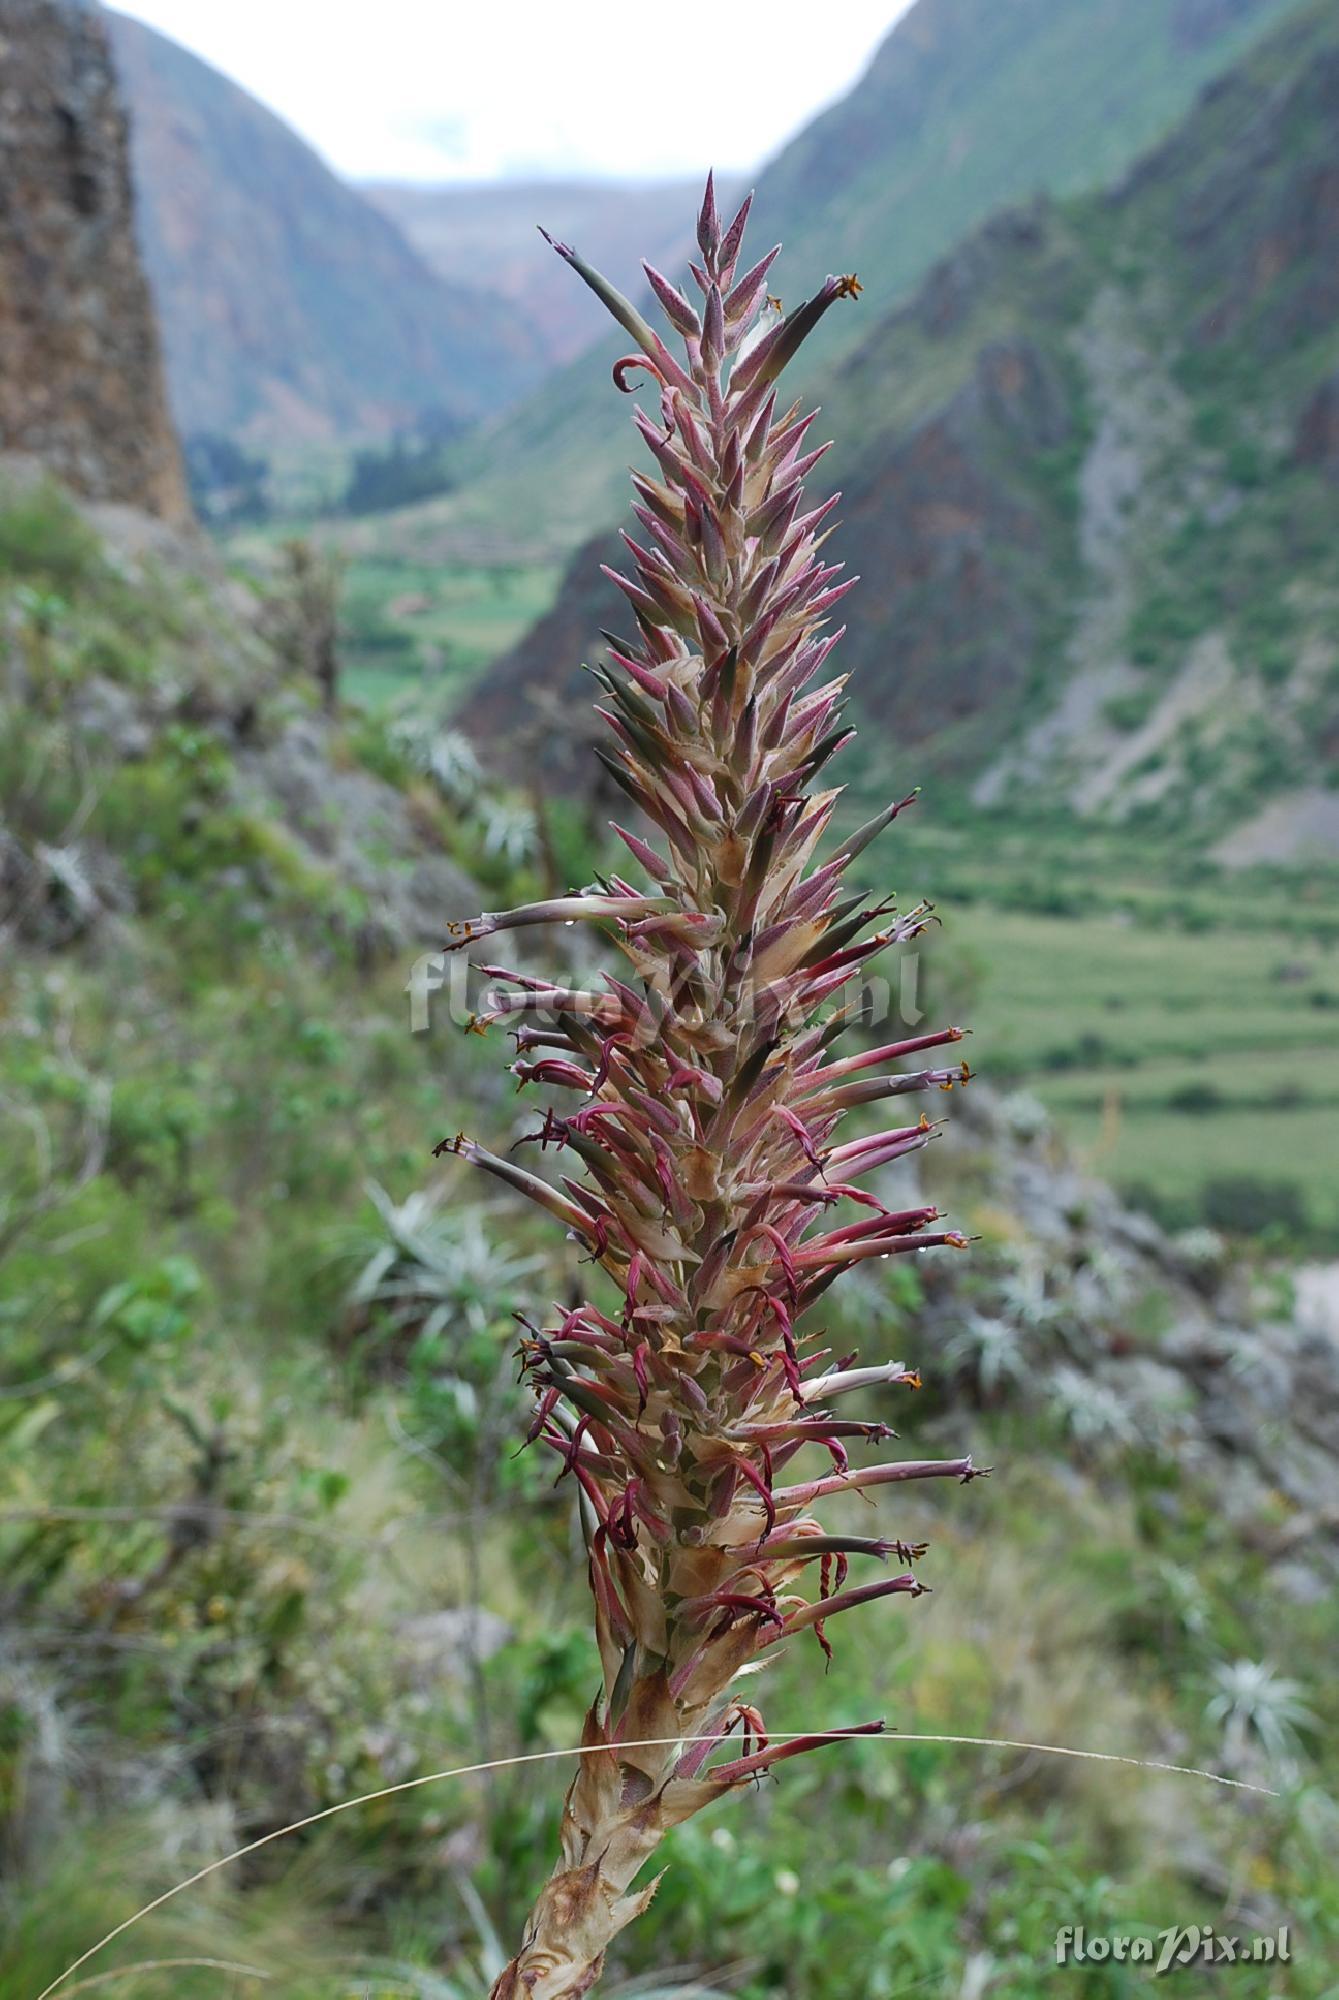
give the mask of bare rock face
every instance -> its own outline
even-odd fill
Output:
[[[0,449],[30,453],[44,461],[74,490],[94,500],[129,504],[173,523],[191,518],[178,447],[166,404],[157,331],[134,234],[126,123],[100,14],[77,0],[0,0]]]

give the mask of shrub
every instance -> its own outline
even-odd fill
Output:
[[[97,536],[54,482],[43,482],[16,496],[0,495],[0,575],[39,580],[56,589],[69,594],[103,571],[105,564]]]
[[[1204,1219],[1212,1227],[1233,1235],[1256,1235],[1273,1228],[1300,1239],[1307,1233],[1310,1219],[1304,1193],[1296,1183],[1246,1174],[1215,1175],[1204,1183],[1201,1200]]]

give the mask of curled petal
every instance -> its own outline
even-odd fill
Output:
[[[696,399],[696,389],[691,379],[677,364],[647,321],[618,290],[568,244],[556,240],[541,227],[540,232],[553,249],[572,267],[601,301],[614,319],[628,331],[639,348],[655,360],[664,380],[670,381]]]
[[[660,368],[645,354],[638,352],[620,357],[613,362],[611,372],[615,386],[623,393],[633,393],[633,385],[626,379],[630,373],[640,370],[647,372],[664,386],[665,377]]]

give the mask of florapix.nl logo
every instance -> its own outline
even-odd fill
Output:
[[[1274,1932],[1242,1935],[1219,1932],[1209,1925],[1172,1925],[1156,1933],[1115,1933],[1091,1936],[1083,1926],[1064,1926],[1055,1934],[1055,1962],[1061,1966],[1082,1966],[1113,1962],[1146,1965],[1155,1976],[1191,1968],[1217,1967],[1241,1964],[1290,1963],[1291,1955],[1288,1926],[1281,1926]]]
[[[565,1013],[580,1015],[601,1003],[605,993],[604,966],[528,980],[514,974],[505,978],[489,968],[472,965],[466,953],[423,953],[413,961],[404,989],[409,1001],[409,1032],[424,1035],[442,1015],[459,1028],[475,1030],[514,1015],[555,1019]],[[846,1024],[873,1028],[890,1022],[913,1029],[925,1018],[920,997],[921,959],[915,950],[903,950],[891,967],[891,978],[865,973],[842,994],[839,1011]],[[778,982],[742,982],[729,995],[730,1016],[737,1024],[753,1017],[775,1019],[778,1009],[784,1014],[787,996],[778,992]],[[649,988],[643,1018],[652,1037],[666,997]]]

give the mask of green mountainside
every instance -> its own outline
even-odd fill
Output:
[[[804,293],[829,269],[856,270],[866,288],[861,315],[830,315],[796,375],[799,386],[818,390],[824,362],[859,341],[873,311],[904,296],[957,239],[1006,202],[1097,187],[1125,167],[1184,114],[1202,83],[1228,66],[1297,0],[1010,0],[920,0],[890,33],[854,90],[801,133],[758,177],[751,238],[760,248],[780,238],[787,250],[778,272],[785,294]],[[485,525],[550,548],[617,517],[631,433],[607,376],[616,344],[571,364],[459,454],[457,492],[386,531],[401,541],[448,542],[452,528]],[[634,295],[644,282],[631,259],[605,274]]]
[[[109,10],[106,17],[130,118],[141,247],[159,312],[174,412],[183,434],[208,433],[292,446],[385,433],[431,409],[464,421],[498,409],[543,372],[542,346],[522,313],[484,289],[446,282],[429,269],[380,209],[337,178],[283,122],[210,66],[141,23]]]
[[[1076,813],[1183,840],[1237,862],[1339,851],[1339,564],[1339,9],[1329,0],[1290,19],[1248,60],[1212,87],[1175,135],[1109,192],[1007,212],[937,265],[914,300],[879,319],[822,383],[824,431],[840,440],[841,554],[863,580],[843,653],[863,722],[864,770],[880,788],[933,775],[966,805],[1030,816]],[[556,682],[576,704],[580,663],[620,615],[590,545],[578,553],[553,612],[478,684],[465,713],[481,741],[501,740]]]

